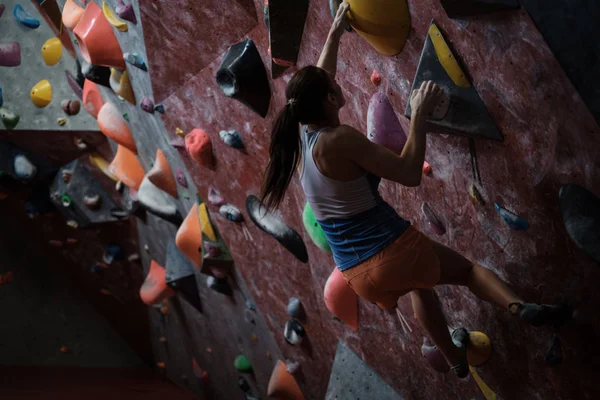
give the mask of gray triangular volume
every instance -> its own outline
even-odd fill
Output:
[[[589,255],[598,263],[600,263],[600,199],[591,192],[584,188],[574,184],[567,184],[562,186],[559,192],[559,200],[560,208],[567,232],[576,245],[583,250]]]
[[[427,34],[423,50],[415,76],[411,92],[420,87],[423,81],[431,80],[443,88],[446,93],[450,98],[450,106],[445,117],[440,120],[427,120],[436,132],[460,135],[476,139],[485,139],[503,141],[503,137],[486,107],[473,86],[466,88],[456,86],[440,62],[429,34]],[[405,113],[406,118],[410,118],[411,114],[410,100],[408,101]]]
[[[440,1],[448,16],[452,18],[471,16],[507,10],[517,9],[521,6],[517,0],[440,0]]]
[[[166,272],[165,281],[170,287],[179,293],[193,306],[199,311],[201,311],[201,303],[195,273],[195,267],[185,255],[180,252],[176,245],[174,240],[170,240],[167,245],[166,266]]]
[[[401,400],[404,398],[397,393],[386,383],[366,364],[340,341],[338,345],[325,398],[325,400],[342,399],[366,399],[389,400]]]

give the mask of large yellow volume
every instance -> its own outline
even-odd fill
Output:
[[[408,36],[411,26],[409,9],[406,0],[348,0],[350,7],[350,20],[352,27],[380,53],[386,55],[393,55],[397,54],[401,51]]]
[[[431,24],[429,31],[429,35],[434,47],[437,57],[444,69],[455,84],[460,87],[467,88],[471,86],[453,54],[449,48],[443,36],[435,24]]]

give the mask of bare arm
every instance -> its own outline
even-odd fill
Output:
[[[423,83],[420,89],[415,91],[411,100],[412,113],[409,136],[401,154],[397,155],[383,146],[372,143],[360,132],[348,126],[339,127],[339,138],[336,145],[342,147],[341,151],[351,160],[366,170],[385,179],[394,181],[406,186],[418,186],[421,181],[424,158],[426,147],[426,118],[431,112],[434,107],[441,92],[440,88],[430,81]]]
[[[339,7],[335,18],[329,32],[327,40],[318,61],[317,66],[326,70],[335,78],[337,67],[337,63],[340,40],[348,24],[346,14],[349,9],[349,5],[345,0]]]

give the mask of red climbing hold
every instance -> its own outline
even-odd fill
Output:
[[[192,159],[207,168],[212,168],[214,164],[212,150],[212,144],[210,138],[204,130],[200,129],[193,129],[185,138],[186,150]]]
[[[268,386],[268,397],[293,400],[303,400],[304,397],[294,377],[286,370],[286,364],[281,361],[278,361],[272,373]]]
[[[198,364],[195,358],[193,358],[192,361],[192,365],[194,376],[199,379],[203,380],[208,378],[208,373],[201,368]]]
[[[380,86],[381,82],[381,77],[377,71],[375,70],[374,69],[370,78],[371,81],[373,85],[377,86],[376,87]]]
[[[430,164],[426,161],[424,161],[422,171],[423,174],[429,176],[432,174],[432,168]]]

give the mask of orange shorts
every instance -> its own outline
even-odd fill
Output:
[[[395,307],[399,297],[415,289],[422,288],[432,288],[440,281],[440,262],[434,250],[432,240],[411,225],[400,237],[383,250],[360,264],[342,272],[349,286],[361,297],[371,302],[377,303],[382,309],[391,309]]]

